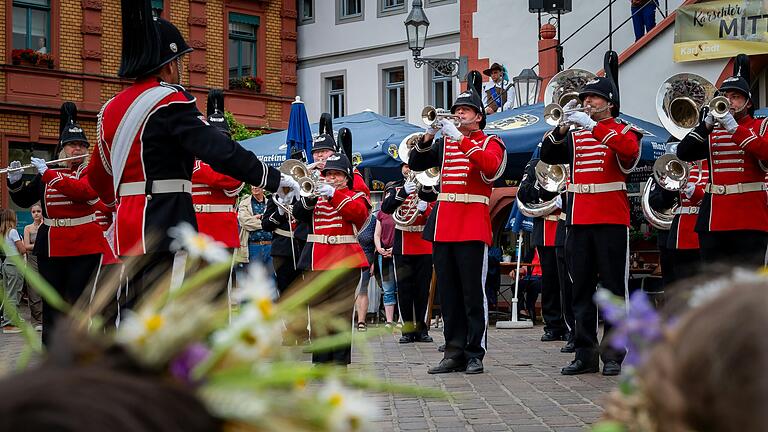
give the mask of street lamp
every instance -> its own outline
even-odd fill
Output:
[[[426,63],[441,75],[449,77],[459,76],[466,68],[466,58],[464,57],[458,59],[444,58],[425,58],[421,57],[421,52],[425,46],[428,29],[430,23],[426,15],[422,5],[422,0],[413,0],[411,11],[404,22],[406,29],[407,40],[409,49],[413,52],[415,66],[419,68]]]
[[[540,85],[542,78],[537,75],[536,72],[531,69],[523,69],[518,76],[513,77],[513,81],[517,97],[518,106],[525,106],[534,103],[538,99]]]

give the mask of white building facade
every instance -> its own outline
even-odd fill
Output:
[[[416,68],[407,45],[404,22],[410,10],[411,0],[299,0],[298,65],[297,69],[298,93],[304,102],[311,122],[316,122],[323,111],[338,117],[369,110],[420,125],[421,111],[425,105],[449,107],[459,88],[459,79],[442,77],[427,66]],[[459,0],[424,0],[424,8],[431,23],[422,57],[438,57],[455,58],[459,56]]]

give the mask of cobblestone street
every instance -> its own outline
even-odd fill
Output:
[[[479,432],[502,431],[530,432],[539,431],[580,431],[600,417],[601,411],[600,403],[616,383],[616,379],[596,374],[568,377],[559,374],[559,369],[571,359],[571,355],[558,352],[563,342],[539,342],[542,330],[540,325],[534,329],[518,330],[503,330],[489,329],[489,352],[485,360],[485,374],[467,375],[460,373],[428,376],[427,367],[437,364],[442,355],[436,348],[443,341],[440,330],[431,331],[436,343],[400,345],[397,341],[399,334],[379,336],[371,340],[369,353],[373,356],[370,369],[389,381],[442,389],[454,395],[454,401],[399,396],[373,395],[384,411],[376,430],[384,431],[475,431]],[[0,335],[0,370],[7,370],[14,367],[23,346],[20,335]],[[362,357],[358,352],[355,357],[356,368],[360,368]]]

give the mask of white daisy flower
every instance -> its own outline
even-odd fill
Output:
[[[374,404],[360,391],[354,391],[343,387],[338,380],[330,379],[320,391],[318,395],[322,403],[327,404],[330,410],[327,420],[328,429],[331,431],[344,432],[353,432],[371,430],[373,421],[379,417],[379,412],[378,407]]]
[[[199,232],[189,223],[183,222],[176,226],[169,229],[167,234],[174,239],[170,246],[171,250],[184,250],[193,258],[200,258],[211,263],[228,262],[231,257],[225,246],[221,243],[216,241],[208,235]]]
[[[233,294],[233,299],[238,303],[243,304],[243,311],[253,310],[259,315],[261,319],[268,320],[274,318],[274,303],[277,298],[278,294],[273,282],[273,278],[269,275],[264,267],[259,264],[252,264],[248,268],[244,277],[239,280],[239,287]]]
[[[264,320],[264,314],[257,307],[243,309],[230,326],[215,333],[213,337],[214,349],[218,346],[228,347],[229,353],[240,361],[254,361],[268,357],[277,352],[282,342],[282,320]]]

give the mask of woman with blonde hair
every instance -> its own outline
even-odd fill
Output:
[[[16,256],[26,253],[26,249],[16,229],[17,221],[17,217],[15,211],[8,209],[3,209],[0,213],[0,232],[3,236],[6,244],[5,255],[1,268],[6,301],[11,302],[16,306],[19,304],[20,294],[23,284],[23,280],[15,264],[9,257]],[[0,322],[4,334],[18,333],[22,331],[11,322],[10,318],[7,314],[3,313]]]

